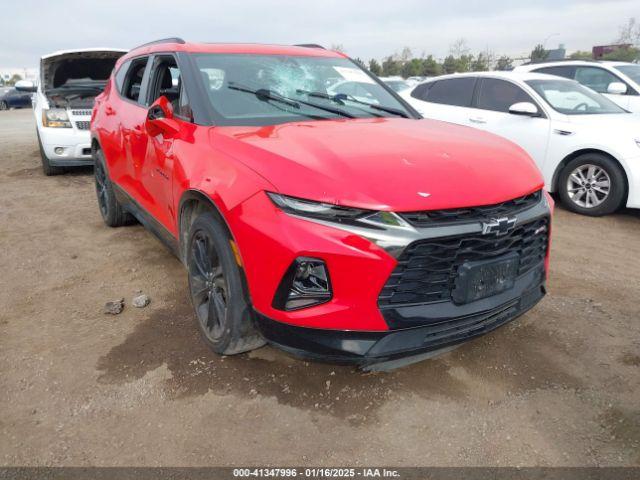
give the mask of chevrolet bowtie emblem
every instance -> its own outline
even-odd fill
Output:
[[[501,217],[503,218],[493,219],[489,222],[483,222],[482,227],[482,233],[486,235],[494,233],[498,235],[504,235],[510,232],[515,226],[517,219],[516,217]]]

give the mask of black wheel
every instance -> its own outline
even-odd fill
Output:
[[[50,176],[59,175],[64,173],[64,168],[56,166],[51,165],[49,160],[45,153],[39,134],[36,129],[37,137],[41,159],[42,164],[43,172],[46,176]]]
[[[220,354],[229,355],[245,352],[262,346],[266,343],[254,326],[253,315],[244,286],[242,275],[231,247],[231,238],[225,227],[220,222],[214,213],[207,212],[198,216],[191,225],[188,238],[187,260],[190,294],[196,315],[198,326],[204,340],[211,349]]]
[[[6,101],[0,101],[0,111],[7,110],[9,110],[9,107]]]
[[[625,182],[624,175],[619,165],[612,159],[602,154],[594,153],[589,153],[579,156],[567,163],[560,174],[558,182],[558,188],[560,197],[564,206],[573,212],[593,216],[600,216],[612,213],[621,207],[625,197]]]
[[[98,150],[95,157],[95,165],[94,170],[96,191],[99,208],[103,219],[106,224],[111,227],[117,227],[130,224],[134,222],[133,216],[125,211],[116,198],[114,191],[105,166],[104,157],[102,151]]]

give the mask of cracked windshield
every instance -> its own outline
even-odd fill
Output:
[[[294,121],[345,118],[401,117],[409,117],[410,113],[394,96],[349,59],[278,55],[212,54],[196,55],[196,63],[218,125],[270,125]]]

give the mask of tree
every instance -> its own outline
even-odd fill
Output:
[[[13,74],[11,78],[5,83],[8,85],[15,85],[15,83],[23,79],[23,78],[21,75],[17,74]]]
[[[413,76],[417,76],[421,74],[422,70],[423,62],[420,58],[413,58],[403,64],[402,69],[402,77],[407,78]]]
[[[505,55],[501,55],[498,59],[496,63],[495,69],[501,71],[508,71],[513,69],[513,60],[509,57]]]
[[[547,57],[549,52],[546,50],[542,44],[537,44],[531,52],[530,59],[532,63],[544,61]]]
[[[618,48],[611,52],[604,54],[602,57],[603,60],[616,61],[633,62],[640,58],[640,49],[632,47],[627,48]]]
[[[488,52],[483,52],[479,53],[476,58],[471,60],[470,71],[489,71],[493,62],[493,53],[486,51]]]
[[[428,55],[427,57],[423,59],[422,64],[422,69],[419,75],[426,76],[437,76],[442,74],[443,70],[442,65],[437,62],[432,55]]]
[[[367,68],[363,60],[358,57],[357,56],[354,60],[354,62],[355,62],[363,68],[365,69]]]
[[[413,58],[412,50],[408,47],[404,47],[400,55],[400,61],[404,63],[408,62],[409,61]]]
[[[448,74],[456,72],[457,64],[456,58],[452,55],[448,55],[444,60],[442,66],[443,70],[445,74]]]
[[[634,17],[628,19],[627,23],[620,27],[619,36],[616,43],[637,45],[640,44],[640,23],[636,21]]]
[[[372,58],[369,62],[369,71],[375,75],[379,76],[382,75],[382,68],[378,61]]]
[[[593,56],[592,52],[588,51],[577,51],[572,53],[569,57],[570,59],[575,60],[592,60]]]
[[[470,50],[465,39],[463,38],[458,38],[450,47],[450,53],[454,58],[458,58],[469,55]]]
[[[388,56],[383,60],[382,67],[382,72],[383,76],[393,76],[400,75],[402,66],[401,62],[393,56]]]
[[[338,52],[345,53],[345,50],[343,44],[337,43],[339,44],[331,44],[330,50],[336,51]]]

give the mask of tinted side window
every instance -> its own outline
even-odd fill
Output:
[[[596,67],[577,67],[575,75],[575,80],[576,80],[583,85],[599,93],[607,93],[608,84],[615,82],[620,82],[621,80],[611,73],[604,69]]]
[[[122,93],[124,97],[137,102],[141,100],[139,97],[142,86],[142,82],[147,62],[147,58],[132,60],[131,65],[125,77],[124,86]]]
[[[411,96],[420,100],[426,100],[427,96],[427,94],[430,89],[434,84],[434,82],[429,82],[431,83],[426,83],[419,85],[411,92]]]
[[[556,66],[552,67],[546,67],[538,69],[533,70],[534,72],[547,74],[559,76],[566,78],[573,79],[574,77],[575,67],[569,66]]]
[[[123,93],[123,88],[126,75],[132,61],[129,60],[122,64],[118,70],[115,75],[115,81],[118,92]]]
[[[512,104],[522,102],[526,102],[535,103],[531,97],[520,87],[510,82],[497,79],[486,78],[482,80],[479,96],[477,100],[477,108],[502,112],[507,113]]]
[[[429,90],[427,94],[427,100],[428,102],[458,106],[469,107],[471,105],[476,79],[473,77],[467,77],[463,78],[456,78],[437,81]]]

